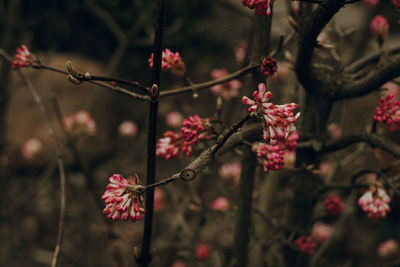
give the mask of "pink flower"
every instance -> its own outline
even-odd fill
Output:
[[[16,49],[16,53],[17,52],[15,56],[16,60],[14,62],[13,60],[12,67],[13,69],[17,69],[23,67],[27,67],[31,65],[33,63],[33,59],[31,54],[27,47],[24,45]]]
[[[338,196],[330,194],[331,195],[327,195],[327,196],[323,203],[325,207],[329,214],[334,215],[339,215],[343,212],[344,208],[344,205],[340,198]]]
[[[383,187],[376,185],[371,185],[369,189],[362,195],[358,201],[358,205],[362,208],[363,211],[368,213],[368,217],[376,219],[385,218],[388,212],[390,212],[390,208],[388,204],[390,203],[390,198],[387,194]]]
[[[239,182],[242,169],[242,167],[240,163],[236,162],[229,162],[224,164],[219,168],[218,172],[221,178],[224,179],[232,179],[235,185],[236,183],[236,186]]]
[[[395,83],[391,82],[386,82],[382,87],[384,90],[381,91],[381,96],[386,97],[391,94],[393,95],[395,99],[398,99],[399,97],[399,92],[400,86]]]
[[[267,15],[268,17],[271,13],[271,10],[270,5],[272,1],[273,0],[241,0],[241,1],[243,5],[249,7],[247,8],[254,9],[254,7],[257,11],[257,15],[260,16]]]
[[[398,9],[396,10],[400,12],[400,0],[393,0],[393,2],[395,6],[395,8]]]
[[[173,267],[186,267],[187,266],[185,262],[181,261],[176,261],[170,266]]]
[[[333,231],[333,227],[320,221],[319,221],[315,223],[312,230],[312,237],[316,240],[320,242],[323,242],[330,238],[331,235]]]
[[[96,124],[92,117],[87,111],[83,110],[80,111],[70,116],[64,118],[63,120],[63,124],[65,131],[73,135],[74,136],[79,136],[83,134],[88,134],[86,135],[94,136],[96,133]]]
[[[118,128],[118,131],[120,135],[128,137],[133,137],[137,134],[138,130],[137,124],[134,122],[129,120],[121,123]]]
[[[367,6],[367,7],[372,8],[378,5],[379,4],[379,0],[363,0],[364,4],[368,5]]]
[[[397,242],[393,239],[388,239],[380,244],[378,248],[378,255],[381,257],[388,257],[388,256],[396,254],[399,250],[399,246]]]
[[[42,143],[39,139],[35,138],[29,138],[24,144],[21,150],[21,153],[24,158],[29,160],[32,159],[41,152],[43,148],[43,144]]]
[[[307,254],[308,255],[312,255],[314,252],[316,247],[316,243],[309,237],[305,236],[301,236],[294,241],[294,243],[300,251],[301,251]]]
[[[115,174],[109,178],[110,183],[108,184],[107,189],[101,198],[105,201],[106,206],[103,212],[107,218],[114,220],[126,220],[130,217],[132,221],[136,221],[141,219],[143,213],[144,215],[146,210],[142,207],[143,203],[143,197],[142,195],[144,187],[139,184],[139,179],[137,175],[133,177],[126,179],[120,174]]]
[[[285,141],[284,146],[287,150],[294,151],[295,151],[297,146],[297,142],[299,138],[298,131],[296,130],[292,132],[291,132]]]
[[[372,32],[376,39],[380,41],[380,42],[385,40],[387,37],[388,36],[389,24],[385,17],[384,17],[380,15],[376,15],[371,22],[370,27],[371,32]]]
[[[248,42],[245,40],[244,40],[240,42],[238,46],[237,45],[234,51],[235,57],[236,62],[238,63],[242,63],[245,59],[246,54],[248,47]]]
[[[209,123],[209,119],[201,119],[198,115],[194,115],[183,121],[183,127],[181,128],[179,133],[168,131],[164,133],[164,138],[160,138],[156,146],[156,154],[166,159],[174,158],[180,158],[184,152],[186,156],[191,156],[192,152],[192,146],[198,143],[199,141],[209,139],[210,137],[207,128]]]
[[[211,250],[209,246],[209,245],[202,243],[200,244],[198,244],[196,248],[196,258],[200,260],[207,260],[209,258]]]
[[[265,84],[261,83],[258,86],[258,92],[257,90],[253,92],[254,100],[251,99],[245,96],[242,99],[242,103],[249,105],[248,111],[254,116],[263,117],[265,121],[265,125],[263,131],[263,138],[266,142],[270,138],[270,145],[276,145],[280,141],[284,142],[291,132],[296,130],[294,124],[300,115],[300,112],[294,115],[293,111],[297,108],[297,104],[293,103],[290,103],[282,105],[275,105],[268,101],[272,96],[272,92],[266,90]]]
[[[387,96],[380,98],[380,103],[376,110],[375,114],[373,115],[373,119],[377,121],[378,122],[384,122],[388,125],[387,126],[390,131],[395,131],[400,130],[400,101],[398,100],[394,101],[394,96],[395,95],[391,94]]]
[[[186,69],[185,64],[184,64],[180,55],[179,52],[174,53],[169,49],[165,49],[162,53],[162,70],[168,72],[172,73],[174,75],[179,76],[181,77],[185,75]],[[153,52],[148,60],[150,68],[153,68]]]
[[[319,170],[318,170],[320,175],[327,176],[332,172],[333,168],[333,164],[331,162],[327,161],[322,161],[319,166]]]
[[[218,198],[214,200],[211,206],[211,207],[213,210],[222,211],[226,211],[230,209],[230,202],[224,197],[218,197]]]
[[[219,95],[226,100],[237,97],[239,94],[239,90],[242,86],[241,82],[237,80],[232,80],[225,83],[216,85],[211,87],[210,89],[214,95]],[[228,75],[228,73],[226,69],[213,69],[211,73],[212,78],[216,80],[217,79],[222,78]]]
[[[258,158],[258,161],[263,165],[265,173],[266,172],[270,170],[278,170],[284,166],[284,152],[279,145],[270,145],[263,143],[257,142],[253,144],[252,151],[256,153]]]
[[[342,127],[336,123],[331,123],[327,126],[327,130],[330,136],[333,140],[335,140],[341,137],[342,133]]]
[[[178,127],[182,124],[183,118],[182,114],[180,112],[175,111],[168,113],[166,116],[166,124],[169,126],[174,127]]]
[[[295,166],[296,156],[296,152],[294,151],[285,150],[284,153],[284,166],[288,168],[294,168]]]
[[[277,61],[274,59],[268,56],[263,59],[261,67],[261,70],[267,78],[268,77],[274,75],[275,73],[278,69],[277,65]]]
[[[157,212],[162,210],[166,207],[166,203],[164,198],[165,198],[163,189],[156,187],[154,190],[154,212]]]

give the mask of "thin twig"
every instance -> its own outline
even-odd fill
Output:
[[[208,88],[215,85],[227,82],[254,71],[260,67],[261,66],[248,66],[244,68],[230,74],[219,79],[214,80],[205,82],[184,87],[160,92],[160,97],[164,97],[169,96],[190,92],[196,91],[201,89]]]
[[[18,75],[25,84],[28,90],[35,102],[38,107],[42,117],[45,122],[46,126],[56,152],[57,161],[59,170],[60,186],[60,211],[56,244],[53,254],[51,265],[52,267],[56,267],[58,264],[60,255],[63,236],[66,199],[65,189],[66,185],[66,177],[63,159],[60,144],[57,137],[48,112],[42,102],[41,99],[30,80],[18,69],[16,71]],[[11,63],[13,60],[4,50],[0,49],[0,53],[5,59]]]

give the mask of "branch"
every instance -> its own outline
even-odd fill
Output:
[[[371,92],[377,89],[386,82],[400,76],[400,57],[396,57],[389,63],[382,67],[372,71],[362,79],[355,81],[350,81],[342,87],[338,88],[333,97],[337,100],[362,96],[366,95]]]
[[[160,97],[163,97],[175,95],[183,93],[196,91],[202,89],[211,87],[215,85],[224,83],[240,77],[247,74],[252,72],[259,68],[261,66],[248,66],[228,75],[222,78],[202,83],[192,85],[180,88],[164,91],[160,92]]]
[[[319,89],[316,86],[312,77],[311,69],[311,65],[314,49],[317,44],[316,38],[322,30],[331,19],[340,9],[344,4],[344,0],[329,0],[322,3],[312,14],[306,21],[304,25],[302,25],[302,30],[300,36],[299,50],[297,56],[295,68],[298,79],[306,90],[311,93]]]
[[[375,134],[367,133],[363,133],[359,134],[346,136],[337,140],[331,141],[324,145],[322,145],[318,152],[321,153],[328,153],[343,149],[350,145],[361,142],[367,143],[372,146],[378,147],[400,159],[400,145],[384,137]]]
[[[58,265],[62,242],[63,237],[66,196],[65,190],[66,184],[66,177],[63,159],[60,144],[58,140],[48,112],[42,102],[41,99],[30,80],[18,69],[16,71],[18,75],[25,84],[27,88],[33,99],[38,107],[42,117],[45,122],[47,129],[54,147],[56,151],[57,162],[59,171],[60,185],[60,211],[56,244],[53,254],[51,266],[55,267]],[[0,49],[0,55],[12,64],[13,58],[8,55],[4,50]]]

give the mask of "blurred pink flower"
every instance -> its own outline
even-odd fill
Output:
[[[294,168],[295,166],[296,156],[296,152],[294,151],[285,150],[284,153],[284,166],[288,168]]]
[[[242,86],[241,82],[237,80],[232,80],[227,82],[213,86],[210,89],[214,95],[219,95],[226,100],[240,96],[239,95],[239,90]],[[217,79],[222,78],[228,75],[229,74],[226,69],[213,69],[211,73],[212,78],[216,80]]]
[[[368,217],[375,219],[385,218],[388,212],[390,212],[390,206],[388,205],[390,202],[390,198],[387,194],[383,187],[375,185],[371,185],[367,191],[362,195],[358,201],[358,205],[360,206],[363,211],[368,213]]]
[[[242,167],[241,168],[241,163],[237,162],[229,162],[220,166],[219,170],[218,171],[219,174],[222,179],[230,179],[234,182],[233,183],[235,186],[239,184]]]
[[[181,261],[177,260],[179,261],[175,261],[171,266],[172,267],[186,267],[187,266],[185,262]]]
[[[212,204],[211,207],[213,210],[222,211],[226,211],[230,209],[230,202],[224,197],[219,197],[215,199]]]
[[[244,40],[240,42],[238,46],[237,45],[234,51],[235,57],[236,62],[238,63],[242,63],[245,59],[246,54],[247,52],[248,46],[248,42],[245,40]]]
[[[387,97],[389,95],[393,95],[395,100],[399,98],[399,94],[400,86],[395,83],[391,82],[388,82],[383,85],[382,84],[382,88],[387,89],[381,91],[381,95],[384,97]]]
[[[92,117],[87,111],[83,110],[80,111],[70,116],[64,118],[63,121],[63,126],[65,130],[65,131],[74,136],[81,136],[79,135],[85,134],[93,136],[96,134],[96,124]]]
[[[43,148],[43,144],[42,143],[39,139],[35,138],[29,138],[24,144],[21,149],[21,153],[24,158],[29,160],[32,159],[41,152]]]
[[[285,82],[287,81],[287,78],[292,68],[292,64],[288,62],[284,61],[285,62],[279,61],[277,64],[277,71],[274,75],[270,77],[272,83]]]
[[[179,76],[181,77],[185,75],[186,69],[185,64],[184,64],[180,55],[179,52],[174,53],[169,49],[165,49],[162,53],[162,65],[161,67],[163,71],[169,72],[174,75]],[[148,60],[150,68],[153,68],[153,52]]]
[[[316,244],[310,237],[304,236],[300,236],[302,237],[297,238],[294,242],[298,249],[308,255],[312,255],[314,252],[317,245]]]
[[[372,8],[378,5],[379,4],[379,0],[363,0],[363,3],[367,5],[367,7]]]
[[[204,243],[201,243],[197,245],[196,250],[196,258],[200,260],[207,260],[209,258],[211,251],[210,246]]]
[[[324,201],[324,203],[323,203],[328,213],[332,215],[339,215],[343,212],[344,208],[344,205],[340,198],[338,196],[331,194],[329,194]]]
[[[383,41],[387,38],[389,29],[389,24],[386,18],[380,15],[376,15],[373,19],[370,24],[370,29],[372,33],[379,42]]]
[[[166,124],[171,127],[177,127],[181,126],[183,119],[183,117],[181,113],[176,111],[172,111],[174,112],[169,112],[166,116]]]
[[[333,140],[339,139],[341,137],[342,133],[342,127],[336,123],[331,123],[327,126],[327,130],[330,136]]]
[[[130,120],[129,120],[121,123],[118,128],[118,131],[120,135],[128,137],[132,137],[136,136],[137,132],[138,132],[138,128],[136,123]]]
[[[109,178],[110,183],[108,184],[107,189],[101,198],[105,201],[106,206],[102,213],[108,218],[114,220],[126,220],[130,217],[133,222],[140,220],[145,211],[143,207],[143,197],[142,195],[144,187],[139,184],[139,179],[137,175],[126,179],[120,174],[115,174]]]
[[[378,248],[378,255],[381,257],[387,257],[396,254],[399,250],[399,246],[397,242],[393,239],[388,239],[380,244]]]
[[[323,242],[330,238],[331,234],[332,234],[333,230],[332,226],[324,223],[320,221],[317,221],[314,225],[312,231],[312,237],[316,240],[320,242]]]

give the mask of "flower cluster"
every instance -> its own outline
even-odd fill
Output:
[[[278,68],[276,60],[268,56],[263,59],[261,67],[261,70],[264,74],[267,77],[271,76],[275,74]]]
[[[169,72],[173,74],[174,75],[182,77],[185,74],[186,70],[185,64],[184,64],[180,55],[179,52],[174,53],[169,49],[165,49],[162,53],[162,65],[161,67],[163,71]],[[148,61],[149,63],[150,68],[153,68],[153,60],[154,54],[152,53]]]
[[[292,132],[285,141],[284,146],[287,150],[292,151],[296,150],[297,144],[297,142],[299,138],[298,131],[296,130]]]
[[[279,140],[280,141],[284,142],[291,132],[296,130],[294,124],[300,115],[298,112],[295,116],[293,112],[297,107],[297,103],[290,103],[282,105],[275,105],[268,101],[272,96],[272,92],[266,90],[265,84],[260,83],[257,90],[253,92],[254,100],[251,99],[245,96],[242,99],[243,104],[249,105],[248,111],[255,116],[263,117],[265,121],[265,125],[263,131],[263,138],[266,142],[269,138],[271,145],[277,145]]]
[[[327,196],[323,203],[325,207],[329,214],[334,215],[339,215],[343,212],[344,208],[344,204],[343,203],[339,197],[335,195],[327,195]]]
[[[400,0],[393,0],[393,2],[395,6],[396,10],[400,12]]]
[[[378,248],[378,255],[381,257],[388,257],[396,254],[399,250],[399,246],[397,242],[393,239],[388,239],[380,244]]]
[[[172,131],[168,131],[164,133],[164,137],[160,138],[156,146],[156,154],[164,159],[177,158],[181,157],[184,152],[186,156],[191,156],[192,152],[192,145],[196,144],[201,140],[205,140],[210,138],[207,128],[209,123],[209,119],[201,119],[198,115],[194,115],[183,121],[183,126],[178,133]]]
[[[132,121],[128,120],[121,123],[118,128],[118,133],[122,136],[129,137],[135,137],[138,131],[138,127],[136,123]]]
[[[376,15],[373,19],[370,24],[370,29],[372,33],[379,42],[383,42],[387,37],[388,36],[389,24],[386,18],[380,15]]]
[[[29,138],[24,144],[21,150],[21,153],[24,158],[29,160],[32,159],[41,152],[43,148],[43,144],[42,143],[39,139],[35,138]]]
[[[232,80],[225,83],[216,85],[210,88],[211,92],[215,95],[219,95],[223,98],[228,100],[229,99],[237,97],[239,94],[239,90],[242,86],[241,82],[237,80]],[[222,78],[228,75],[228,73],[226,69],[216,69],[212,70],[211,75],[213,79],[217,79]]]
[[[133,177],[126,179],[120,174],[115,174],[109,178],[110,183],[108,184],[107,189],[101,198],[105,201],[106,206],[102,213],[108,218],[114,220],[126,220],[130,217],[132,221],[136,221],[141,219],[143,213],[144,215],[146,210],[142,207],[143,203],[143,195],[142,197],[143,186],[139,185],[139,179],[137,175]]]
[[[270,5],[272,1],[273,0],[241,0],[242,4],[245,6],[246,6],[251,9],[256,9],[257,11],[257,15],[260,16],[266,15],[268,16],[271,14],[271,10]]]
[[[390,198],[387,194],[383,187],[376,185],[371,185],[367,191],[362,195],[358,201],[358,205],[361,207],[363,211],[368,213],[368,217],[376,219],[385,218],[387,213],[390,212],[390,208],[388,204],[390,203]]]
[[[312,239],[311,237],[305,236],[301,236],[295,240],[294,243],[300,251],[301,251],[307,254],[307,255],[311,255],[313,254],[315,250],[317,245],[316,244]]]
[[[266,172],[270,170],[278,170],[284,166],[284,152],[279,145],[271,145],[264,143],[257,142],[253,144],[252,151],[256,153],[257,155],[258,161],[263,165],[265,173]]]
[[[82,110],[70,116],[64,118],[63,121],[63,126],[66,132],[67,132],[74,136],[79,136],[83,134],[88,134],[86,135],[94,136],[96,133],[96,124],[94,120],[90,114],[86,111]]]
[[[387,126],[390,131],[395,131],[400,130],[400,101],[398,100],[394,101],[394,96],[395,95],[391,94],[389,95],[381,98],[379,106],[376,109],[376,111],[373,117],[373,119],[379,122],[384,122],[388,125]]]
[[[30,66],[37,61],[38,61],[36,57],[32,54],[31,53],[25,45],[21,45],[21,47],[17,48],[16,51],[15,59],[12,64],[12,68],[14,69],[18,69],[22,67],[26,67]]]

